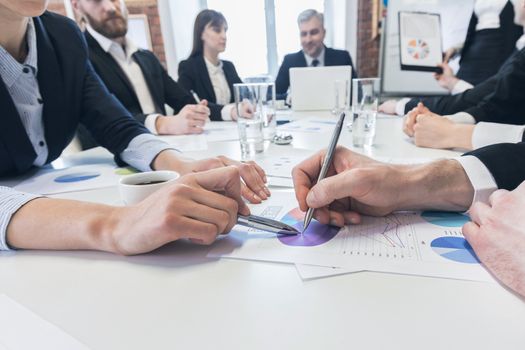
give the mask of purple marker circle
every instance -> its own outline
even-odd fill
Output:
[[[279,235],[278,238],[281,243],[290,246],[317,246],[326,243],[335,237],[341,228],[322,224],[315,220],[312,220],[306,231],[302,234],[296,235]],[[303,225],[304,213],[298,208],[292,210],[283,217],[281,221],[301,231],[302,231]]]

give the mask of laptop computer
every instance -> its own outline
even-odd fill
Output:
[[[330,110],[334,108],[335,102],[335,80],[349,80],[351,86],[352,70],[352,66],[329,66],[327,67],[297,67],[289,69],[290,78],[291,100],[292,110],[299,111]]]

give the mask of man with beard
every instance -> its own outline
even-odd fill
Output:
[[[214,120],[221,120],[221,110],[204,100],[197,104],[193,97],[181,86],[170,77],[154,54],[150,51],[137,48],[133,42],[126,36],[128,28],[127,17],[127,10],[122,0],[72,0],[73,7],[85,22],[86,26],[85,36],[90,50],[90,59],[96,71],[105,83],[109,90],[118,98],[137,120],[143,123],[153,134],[195,134],[202,133],[203,127],[209,116]],[[84,149],[98,146],[84,128],[79,128],[79,137]],[[177,114],[173,116],[166,116],[165,103],[173,108]]]
[[[287,91],[290,85],[289,74],[290,67],[311,67],[334,66],[352,66],[352,78],[357,78],[357,73],[353,65],[351,57],[347,51],[328,48],[324,45],[324,40],[326,33],[324,26],[324,15],[313,9],[308,9],[299,14],[298,19],[298,23],[300,34],[300,39],[302,50],[285,56],[275,81],[276,93],[278,99],[286,99],[287,95]]]

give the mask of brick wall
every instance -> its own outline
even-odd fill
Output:
[[[375,77],[378,75],[379,55],[379,47],[380,39],[379,34],[376,38],[372,38],[372,21],[373,17],[372,12],[372,0],[359,0],[358,7],[358,16],[357,61],[357,66],[360,77]]]
[[[163,39],[161,31],[160,22],[160,18],[157,4],[157,0],[152,0],[148,1],[142,0],[127,0],[126,3],[130,14],[146,14],[148,18],[149,25],[153,51],[160,61],[166,68],[166,59]]]
[[[160,25],[160,17],[158,11],[157,0],[125,0],[130,14],[146,14],[148,18],[152,43],[153,51],[165,67],[166,65],[164,46]],[[64,4],[64,0],[50,0],[48,9],[51,11],[66,15]]]

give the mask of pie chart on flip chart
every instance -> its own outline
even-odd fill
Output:
[[[407,50],[410,55],[415,59],[417,60],[424,59],[429,56],[430,50],[428,44],[424,41],[420,39],[413,39],[408,42]]]
[[[475,264],[480,263],[476,255],[471,246],[464,238],[460,237],[441,237],[434,239],[431,243],[431,247],[433,251],[442,257],[446,259],[461,263],[471,264]]]
[[[327,242],[334,238],[341,228],[327,225],[324,225],[313,219],[307,229],[303,234],[295,235],[279,235],[278,238],[281,243],[290,246],[317,246]],[[303,224],[304,214],[299,208],[295,208],[286,214],[281,220],[283,222],[301,231],[303,230]]]
[[[445,227],[461,227],[470,220],[469,216],[464,214],[453,212],[428,211],[423,211],[421,215],[422,218],[428,222],[435,225]]]
[[[86,181],[100,176],[102,174],[95,172],[79,172],[77,173],[73,173],[60,176],[54,179],[54,182],[61,183],[70,183]]]

